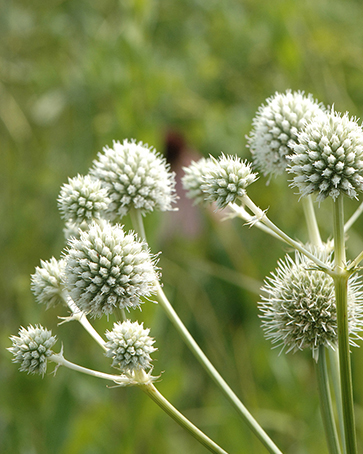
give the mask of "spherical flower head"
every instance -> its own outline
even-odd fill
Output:
[[[252,173],[250,164],[236,156],[225,156],[223,153],[218,160],[211,158],[212,162],[203,176],[203,182],[201,186],[206,201],[212,202],[216,202],[218,208],[225,208],[229,203],[234,202],[239,198],[243,197],[246,193],[246,188],[257,179],[256,173]]]
[[[142,369],[149,369],[151,366],[151,359],[150,354],[157,350],[153,345],[155,341],[149,335],[150,329],[143,329],[143,325],[136,322],[133,323],[128,320],[123,322],[114,323],[113,329],[105,334],[108,340],[106,344],[107,350],[105,355],[113,359],[112,366],[120,368],[122,372],[127,373]]]
[[[194,204],[197,204],[205,202],[205,196],[201,188],[203,182],[203,178],[204,174],[208,171],[208,168],[214,164],[212,158],[202,158],[196,162],[192,161],[188,167],[184,167],[183,169],[185,173],[182,179],[182,183],[184,188],[187,192],[187,197],[193,199],[194,199]]]
[[[311,121],[298,136],[298,144],[294,146],[294,152],[290,158],[290,167],[289,171],[295,175],[292,181],[292,186],[298,187],[301,195],[305,196],[313,193],[317,193],[317,200],[321,201],[330,196],[334,201],[340,194],[344,194],[351,198],[357,198],[358,193],[363,191],[363,131],[354,118],[350,119],[347,113],[343,116],[331,109],[332,111]]]
[[[112,148],[105,147],[102,154],[98,153],[98,160],[94,161],[90,174],[99,179],[108,192],[112,201],[107,210],[107,218],[113,221],[125,215],[133,208],[139,210],[143,215],[154,210],[167,211],[172,209],[172,203],[176,201],[175,190],[175,177],[165,159],[154,150],[141,142],[124,140],[122,144],[115,141]]]
[[[78,175],[77,177],[68,179],[68,184],[64,184],[61,189],[58,199],[58,206],[62,216],[65,220],[78,225],[84,222],[90,223],[94,219],[100,219],[110,202],[110,200],[107,194],[107,189],[103,188],[100,181],[88,175],[84,176]]]
[[[127,309],[139,307],[142,297],[147,297],[153,292],[157,274],[155,270],[155,260],[150,254],[145,243],[138,240],[133,233],[126,234],[120,225],[112,225],[106,221],[101,225],[93,223],[88,230],[80,233],[80,237],[69,240],[67,253],[65,257],[66,262],[65,273],[65,285],[74,301],[80,309],[94,317],[111,314],[115,308]]]
[[[48,307],[54,306],[63,302],[62,293],[64,289],[63,285],[65,265],[65,260],[58,260],[53,257],[48,261],[41,261],[41,266],[36,268],[35,272],[31,277],[31,289],[38,303],[44,304]]]
[[[314,264],[300,253],[296,253],[294,261],[289,255],[279,262],[278,267],[265,281],[261,291],[263,292],[262,301],[259,305],[262,312],[261,319],[266,338],[271,339],[272,343],[282,347],[286,352],[307,349],[311,349],[314,359],[318,360],[319,346],[324,345],[335,349],[337,342],[337,321],[335,292],[333,279],[325,273],[314,268]],[[362,329],[363,321],[361,282],[353,275],[348,281],[348,319],[351,345],[355,345],[354,339],[359,338],[358,332]],[[331,255],[327,259],[326,254],[319,253],[319,258],[332,266]]]
[[[311,94],[305,96],[303,92],[292,92],[289,90],[284,93],[275,93],[275,95],[267,99],[266,105],[261,106],[252,122],[253,128],[248,139],[248,147],[250,148],[256,168],[265,176],[276,176],[282,174],[285,170],[288,163],[286,158],[292,151],[292,146],[297,142],[297,135],[307,121],[309,121],[323,113],[323,106],[314,100]]]
[[[19,336],[10,336],[13,346],[7,349],[14,355],[13,362],[22,364],[18,370],[33,374],[39,374],[44,376],[47,368],[47,360],[54,352],[51,350],[56,341],[56,337],[52,335],[51,331],[44,328],[40,325],[33,326],[29,325],[27,329],[20,327]]]

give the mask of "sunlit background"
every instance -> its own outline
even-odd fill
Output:
[[[86,173],[103,145],[112,146],[112,141],[133,138],[156,147],[159,152],[166,154],[179,178],[188,160],[224,152],[249,158],[246,140],[257,107],[277,91],[304,90],[325,104],[358,117],[363,116],[363,6],[359,0],[273,0],[91,0],[4,0],[0,7],[0,368],[0,453],[8,454],[202,454],[207,451],[187,434],[138,389],[107,388],[105,382],[62,368],[55,375],[31,376],[19,372],[5,348],[10,346],[9,336],[18,332],[19,326],[40,323],[57,334],[67,359],[82,365],[108,372],[110,361],[76,322],[57,327],[57,315],[67,316],[66,308],[45,309],[36,303],[30,289],[30,276],[42,259],[59,258],[65,243],[56,201],[61,186],[70,177]],[[164,214],[153,213],[145,219],[150,246],[154,253],[162,251],[159,262],[165,292],[185,323],[220,372],[285,454],[320,454],[326,451],[320,415],[314,364],[310,352],[282,355],[263,338],[257,311],[258,290],[264,278],[287,251],[281,244],[237,220],[222,222],[219,214],[207,209],[192,208],[178,186],[180,211]],[[143,321],[156,339],[155,374],[161,374],[157,388],[182,412],[230,453],[266,453],[186,348],[159,306],[146,302],[142,311],[130,312],[131,319]],[[283,176],[267,185],[262,176],[249,193],[262,209],[269,208],[269,217],[292,236],[307,240],[299,199]],[[363,352],[354,348],[353,363],[358,437],[363,448]],[[363,220],[350,232],[348,257],[354,257],[362,248]],[[318,214],[324,240],[331,235],[329,201],[321,205]],[[101,333],[112,324],[113,318],[94,322]],[[359,205],[356,201],[347,204],[347,216]]]

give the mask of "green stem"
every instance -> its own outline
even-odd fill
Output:
[[[257,220],[261,222],[277,235],[284,242],[300,252],[310,259],[323,271],[332,276],[334,274],[332,270],[322,261],[316,257],[300,243],[294,240],[290,237],[284,232],[280,229],[267,217],[266,213],[259,208],[247,195],[243,195],[242,201],[254,214]]]
[[[344,231],[344,213],[343,196],[339,196],[333,204],[334,224],[335,277],[334,276],[337,314],[338,336],[340,377],[341,385],[341,391],[343,410],[344,428],[347,454],[357,454],[357,449],[355,427],[353,392],[350,357],[349,340],[348,312],[347,308],[348,279],[349,276],[345,268],[346,263]]]
[[[135,371],[133,376],[129,377],[125,375],[113,375],[93,370],[80,366],[65,359],[62,353],[51,355],[48,359],[59,365],[64,366],[68,368],[94,377],[112,381],[121,386],[136,385],[138,386],[171,417],[182,427],[186,430],[204,446],[212,452],[218,454],[227,454],[227,453],[195,426],[177,410],[169,402],[155,387],[151,382],[152,377],[143,370]]]
[[[139,386],[157,405],[171,417],[183,428],[189,432],[192,436],[210,451],[217,454],[227,454],[225,450],[224,450],[201,431],[179,412],[176,408],[171,405],[169,401],[165,399],[161,393],[157,390],[153,384],[147,384]]]
[[[302,198],[302,204],[307,225],[308,232],[309,238],[310,243],[318,247],[321,247],[322,243],[320,234],[318,226],[316,219],[315,212],[311,195]]]
[[[336,404],[339,424],[340,434],[342,442],[343,448],[343,452],[346,452],[345,436],[344,431],[343,408],[342,406],[341,391],[340,381],[339,364],[339,358],[338,349],[334,350],[332,348],[328,348],[331,377],[334,390]]]
[[[278,447],[274,443],[245,407],[221,376],[206,356],[189,332],[173,308],[161,287],[158,281],[155,282],[156,294],[156,299],[186,344],[199,362],[208,374],[221,390],[245,422],[257,437],[263,444],[271,454],[282,454]],[[131,218],[135,231],[146,241],[145,233],[141,214],[136,210],[132,212]]]
[[[329,450],[329,454],[341,454],[338,437],[334,420],[328,376],[326,360],[326,354],[324,345],[319,346],[319,355],[316,370],[317,368],[318,385],[322,418]]]

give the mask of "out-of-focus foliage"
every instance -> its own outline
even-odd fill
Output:
[[[109,371],[109,362],[77,324],[57,325],[57,309],[42,310],[30,292],[30,276],[41,260],[59,256],[64,245],[63,228],[56,202],[60,187],[70,177],[87,172],[97,153],[114,139],[134,138],[153,145],[163,153],[168,130],[178,131],[190,147],[182,157],[235,152],[244,158],[249,156],[245,139],[258,106],[276,91],[304,90],[325,103],[361,117],[363,109],[362,3],[357,0],[321,0],[298,2],[291,0],[105,0],[98,2],[89,0],[3,1],[0,7],[0,271],[1,300],[0,333],[0,451],[4,453],[69,454],[205,453],[204,449],[180,429],[137,389],[108,389],[103,382],[63,369],[42,379],[19,373],[5,349],[20,325],[40,323],[53,330],[64,343],[65,357],[84,366]],[[195,209],[188,225],[178,229],[190,206],[181,198],[181,214],[150,215],[146,220],[152,251],[163,251],[160,262],[165,290],[196,339],[244,402],[285,453],[322,453],[325,449],[316,391],[314,365],[309,354],[279,355],[263,337],[256,306],[258,285],[286,250],[267,236],[236,221],[222,223],[216,213]],[[159,348],[154,372],[164,372],[157,386],[173,403],[229,452],[262,453],[266,451],[244,426],[184,346],[159,307],[148,303],[130,317],[144,321]],[[268,210],[270,217],[290,234],[307,240],[298,199],[287,186],[286,178],[271,181],[268,187],[262,178],[248,191],[255,201]],[[363,408],[363,354],[355,349],[353,357],[358,434],[362,446]],[[352,256],[363,248],[361,221],[348,238]],[[319,214],[324,238],[330,236],[328,203],[323,202]],[[94,322],[101,332],[111,325],[112,319]],[[346,208],[349,215],[358,204],[352,201]]]

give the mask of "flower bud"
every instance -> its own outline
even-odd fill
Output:
[[[68,184],[64,184],[61,189],[58,199],[58,206],[62,216],[65,220],[74,224],[78,225],[84,222],[89,223],[94,219],[100,219],[110,202],[110,200],[107,195],[107,190],[101,187],[100,181],[88,175],[84,176],[78,175],[77,177],[68,179]]]
[[[133,233],[126,234],[121,226],[105,222],[101,225],[93,223],[88,230],[80,233],[80,239],[72,238],[68,243],[68,249],[65,258],[66,262],[65,273],[65,285],[74,301],[79,308],[94,317],[111,314],[115,308],[134,308],[139,306],[141,302],[140,298],[149,296],[154,291],[154,285],[157,275],[154,265],[155,260],[151,256],[144,242],[139,241]]]
[[[267,99],[266,105],[261,106],[252,122],[253,128],[248,139],[248,145],[251,151],[256,168],[265,176],[281,175],[285,170],[288,163],[286,159],[292,152],[292,147],[296,143],[298,134],[308,120],[309,121],[323,113],[322,105],[313,99],[312,95],[305,96],[303,92],[292,92],[288,90],[284,94],[278,93]]]
[[[113,359],[112,366],[119,367],[122,372],[127,373],[142,369],[145,370],[151,367],[151,361],[150,354],[157,350],[153,345],[155,340],[149,336],[149,329],[144,329],[142,324],[135,322],[133,323],[128,320],[123,322],[114,323],[112,331],[106,331],[106,335],[108,342],[106,343],[107,351],[105,355]]]
[[[298,136],[298,144],[294,146],[294,152],[290,157],[290,165],[289,172],[295,175],[292,181],[292,186],[298,188],[302,197],[316,192],[318,201],[322,201],[329,196],[334,200],[342,193],[351,198],[357,198],[359,192],[363,192],[363,132],[362,127],[358,125],[355,119],[350,119],[347,113],[342,116],[333,110],[331,112],[315,119],[307,125]]]
[[[22,364],[18,370],[33,374],[39,374],[44,376],[47,368],[47,358],[54,353],[51,349],[56,342],[56,336],[52,336],[52,332],[39,325],[33,326],[29,325],[27,329],[20,327],[19,336],[10,336],[13,346],[7,349],[14,355],[13,362]]]
[[[319,346],[323,345],[335,349],[337,345],[337,319],[334,280],[322,271],[314,269],[314,264],[302,254],[296,252],[294,261],[288,254],[284,260],[279,261],[277,269],[266,279],[262,288],[262,301],[259,305],[261,312],[262,325],[267,339],[271,339],[272,343],[282,347],[286,352],[307,349],[311,349],[314,359],[318,360]],[[354,275],[349,278],[348,285],[348,318],[350,338],[350,345],[356,345],[353,339],[360,339],[359,332],[362,328],[363,320],[361,281]],[[332,266],[331,255],[327,258],[321,253],[319,258]]]
[[[62,294],[65,264],[65,260],[57,260],[53,257],[48,261],[41,261],[41,267],[36,267],[36,271],[31,277],[31,289],[38,303],[44,304],[48,307],[56,305],[63,302]]]
[[[107,217],[112,221],[122,217],[128,213],[131,208],[135,208],[145,214],[154,210],[167,211],[172,209],[172,203],[176,201],[175,190],[175,177],[165,159],[154,150],[141,142],[130,141],[124,140],[122,144],[115,141],[112,148],[105,147],[102,154],[98,153],[98,160],[94,161],[90,174],[99,179],[108,192],[111,202],[107,210]]]

